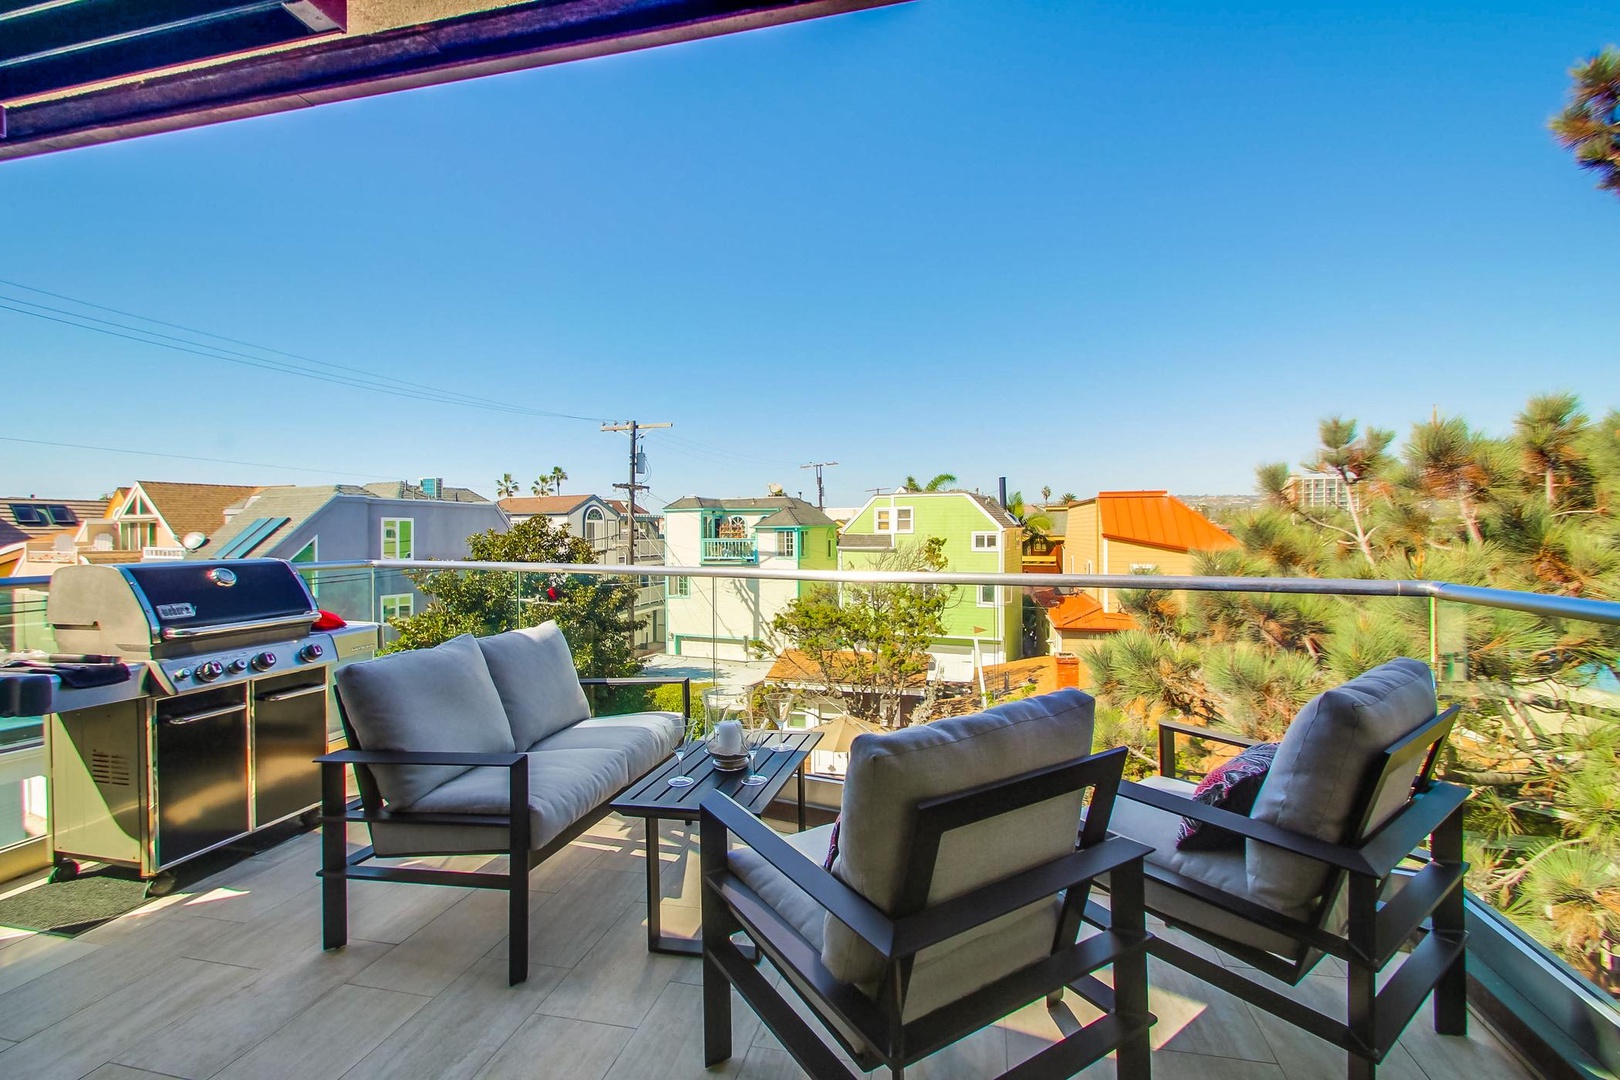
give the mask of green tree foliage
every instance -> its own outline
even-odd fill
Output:
[[[505,472],[497,481],[496,488],[497,498],[506,498],[516,495],[519,490],[519,484],[510,472]]]
[[[1493,608],[1440,603],[1433,628],[1426,599],[1120,590],[1118,601],[1142,629],[1102,638],[1085,656],[1100,703],[1119,724],[1151,725],[1164,716],[1276,740],[1309,697],[1398,655],[1437,659],[1442,700],[1463,706],[1442,765],[1444,775],[1476,789],[1468,820],[1472,887],[1594,979],[1620,991],[1612,961],[1620,942],[1620,627]],[[1302,459],[1305,468],[1338,475],[1357,496],[1351,508],[1294,505],[1285,464],[1264,465],[1256,472],[1263,505],[1226,522],[1243,549],[1197,555],[1193,573],[1212,576],[1426,579],[1596,599],[1620,600],[1620,411],[1591,420],[1574,394],[1533,397],[1502,436],[1480,432],[1460,418],[1437,417],[1415,425],[1399,448],[1390,433],[1335,416],[1321,422],[1319,446]],[[1215,760],[1194,749],[1180,759],[1195,770]]]
[[[556,620],[567,639],[578,671],[585,676],[625,676],[641,670],[631,648],[637,620],[633,614],[634,580],[600,576],[570,576],[524,572],[427,570],[408,573],[431,602],[415,615],[392,621],[399,637],[389,647],[390,651],[429,647],[465,633],[482,636]],[[501,532],[491,530],[469,538],[470,561],[591,564],[594,555],[588,542],[536,516]]]
[[[943,613],[956,600],[953,588],[901,584],[881,585],[810,586],[771,621],[773,651],[783,646],[803,652],[815,672],[819,692],[843,702],[848,714],[896,728],[911,719],[901,710],[906,690],[918,688],[926,677],[929,661],[928,644],[944,632]],[[942,538],[931,539],[884,553],[872,562],[870,569],[897,571],[940,571],[946,567]]]
[[[1620,48],[1611,45],[1589,60],[1572,68],[1569,72],[1573,82],[1567,106],[1548,123],[1558,142],[1567,149],[1573,150],[1578,165],[1599,173],[1598,187],[1620,195]]]

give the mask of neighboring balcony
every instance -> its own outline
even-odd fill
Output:
[[[755,538],[707,538],[702,540],[701,565],[754,565],[758,563],[758,548]]]

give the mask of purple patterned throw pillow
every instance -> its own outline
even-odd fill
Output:
[[[1250,813],[1278,749],[1277,743],[1260,743],[1247,748],[1238,755],[1209,772],[1193,791],[1192,798],[1217,808],[1246,816]],[[1178,832],[1176,848],[1186,851],[1211,851],[1241,848],[1245,840],[1238,833],[1183,817]]]
[[[838,843],[842,817],[840,813],[834,820],[829,840],[829,849],[824,862],[824,869],[830,872],[838,855]]]

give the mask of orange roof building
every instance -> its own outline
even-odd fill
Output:
[[[1197,552],[1237,549],[1240,543],[1229,533],[1164,490],[1107,491],[1067,506],[1062,572],[1073,574],[1118,575],[1139,574],[1192,575]],[[1120,612],[1112,589],[1086,589],[1079,593],[1042,602],[1051,624],[1054,651],[1068,651],[1097,636],[1135,627],[1130,615]]]

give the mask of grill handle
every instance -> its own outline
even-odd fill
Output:
[[[277,702],[325,692],[328,688],[323,682],[306,686],[256,696],[256,701],[263,702]]]
[[[163,718],[162,723],[173,726],[181,726],[234,713],[246,711],[246,704],[235,704],[188,714]]]
[[[187,640],[238,633],[287,628],[298,626],[307,629],[314,620],[316,612],[291,616],[284,616],[268,619],[198,627],[164,627],[161,631],[161,637],[165,640]]]

